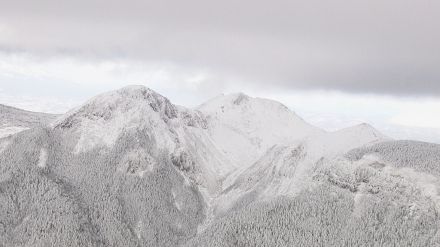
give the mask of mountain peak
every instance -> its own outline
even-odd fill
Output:
[[[123,87],[116,91],[125,90],[135,90],[133,91],[140,90],[149,90],[154,91],[144,85],[136,84],[132,84],[134,85],[128,85]]]
[[[129,85],[116,90],[110,91],[96,96],[89,100],[85,105],[94,101],[108,102],[117,101],[117,103],[121,103],[125,101],[130,101],[134,100],[145,101],[149,102],[155,99],[160,99],[164,101],[169,101],[168,99],[155,91],[143,85]]]
[[[99,144],[103,144],[109,146],[113,145],[121,133],[131,129],[150,128],[155,128],[155,132],[161,133],[167,129],[167,126],[172,119],[178,118],[178,109],[167,98],[144,86],[129,86],[116,90],[101,94],[91,99],[84,104],[60,117],[52,126],[58,129],[70,130],[80,136],[75,151],[89,150]]]
[[[151,136],[156,136],[155,140],[162,149],[167,147],[174,146],[176,137],[175,129],[181,127],[185,128],[190,127],[203,129],[207,127],[206,119],[201,113],[187,109],[183,107],[178,107],[171,103],[170,100],[151,89],[144,86],[139,86],[135,85],[126,87],[99,95],[91,99],[84,104],[60,117],[52,126],[57,129],[69,130],[69,133],[73,133],[78,139],[78,143],[75,150],[80,151],[89,150],[97,145],[101,145],[112,146],[122,134],[140,130],[144,132],[148,131]]]
[[[237,164],[242,167],[253,163],[270,148],[274,145],[286,145],[304,138],[309,135],[313,135],[324,132],[323,131],[307,123],[301,118],[281,103],[268,99],[251,97],[241,93],[234,93],[236,94],[221,95],[205,103],[198,108],[209,120],[211,134],[216,141],[216,145],[222,150]]]
[[[250,97],[249,96],[245,94],[240,92],[241,93],[234,94],[235,100],[233,102],[235,105],[239,105],[244,102],[248,101]]]
[[[62,127],[70,127],[73,123],[73,119],[82,118],[86,118],[90,120],[108,120],[116,116],[114,114],[124,114],[128,112],[134,112],[137,110],[138,114],[142,113],[147,107],[160,114],[164,120],[176,118],[178,110],[168,99],[151,89],[141,85],[134,85],[132,86],[127,86],[117,90],[101,94],[91,99],[81,106],[65,114],[58,122],[55,126]]]
[[[259,108],[274,109],[272,110],[278,109],[294,114],[290,109],[281,103],[270,99],[256,97],[252,97],[241,92],[237,93],[227,94],[222,94],[206,102],[198,107],[199,110],[204,111],[210,112],[214,112],[219,110],[224,111],[230,108],[233,109],[251,109],[256,107]]]
[[[163,96],[151,89],[143,85],[129,85],[113,91],[109,92],[111,93],[115,93],[127,96],[134,96],[134,97],[138,96],[147,95],[145,94],[157,95],[161,97],[165,97]]]
[[[387,137],[371,125],[367,123],[360,123],[362,124],[355,125],[351,127],[346,128],[339,131],[353,132],[358,133],[369,133],[374,136],[379,137],[377,138],[390,139]]]
[[[370,124],[364,122],[362,123],[361,123],[357,125],[353,126],[356,127],[363,128],[367,128],[374,129],[374,127]]]

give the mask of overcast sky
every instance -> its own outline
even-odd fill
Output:
[[[181,105],[194,106],[219,93],[241,91],[254,96],[267,97],[281,101],[313,123],[330,130],[336,129],[360,122],[370,122],[388,135],[398,138],[411,138],[440,142],[440,28],[440,0],[414,0],[276,0],[206,1],[84,0],[68,1],[46,0],[33,1],[15,0],[0,0],[0,102],[33,110],[63,112],[95,94],[130,84],[144,84],[158,91]]]

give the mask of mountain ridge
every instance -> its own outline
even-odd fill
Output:
[[[440,158],[440,146],[415,142],[397,142],[385,136],[368,124],[363,124],[333,132],[324,131],[309,124],[282,104],[269,100],[251,97],[241,93],[219,96],[195,108],[176,106],[165,97],[143,86],[131,86],[99,95],[56,119],[47,126],[37,126],[0,140],[0,208],[5,208],[0,213],[0,244],[8,246],[36,246],[51,243],[68,246],[278,246],[359,246],[366,245],[437,246],[440,242],[440,204],[438,194],[440,190],[440,176],[435,166]]]

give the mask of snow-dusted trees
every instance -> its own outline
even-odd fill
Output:
[[[187,246],[342,246],[436,246],[440,244],[437,233],[440,222],[433,204],[420,212],[414,212],[407,205],[393,202],[391,197],[380,199],[373,197],[366,198],[361,206],[357,205],[349,191],[338,188],[324,186],[311,191],[305,191],[295,198],[282,198],[266,203],[256,203],[222,218],[211,227],[195,239],[189,242]],[[356,207],[363,207],[357,210]]]
[[[242,189],[245,193],[231,205],[216,215],[211,224],[205,226],[204,232],[196,234],[205,217],[205,205],[201,194],[191,179],[197,169],[193,154],[184,149],[171,153],[159,149],[150,129],[135,128],[123,130],[112,147],[95,145],[91,150],[80,152],[75,148],[78,136],[74,130],[37,128],[20,133],[8,139],[0,154],[0,246],[358,246],[440,246],[440,227],[438,190],[440,153],[438,145],[412,142],[388,142],[350,151],[347,157],[329,161],[321,158],[310,170],[310,177],[302,178],[306,189],[288,197],[263,197],[262,192],[266,187],[243,186],[237,187],[231,186],[229,190]],[[277,173],[281,178],[294,179],[291,172],[305,156],[304,147],[289,150],[289,169]],[[243,176],[245,184],[274,179],[273,161],[259,176]],[[379,159],[368,159],[364,154],[375,154]],[[281,152],[273,152],[273,158]]]
[[[422,159],[419,154],[429,155],[428,159],[435,157],[439,152],[438,146],[426,146],[426,144],[416,144],[413,148],[409,143],[397,143],[379,144],[371,148],[377,153],[386,154],[385,149],[395,153],[396,157],[388,153],[387,161],[394,157],[393,162],[385,164],[373,160],[361,162],[353,161],[361,159],[362,155],[357,154],[358,150],[350,152],[349,159],[321,162],[313,174],[310,189],[304,190],[294,197],[281,197],[264,202],[258,200],[237,209],[215,220],[212,225],[196,238],[189,242],[186,246],[339,246],[440,246],[440,220],[437,195],[433,187],[440,182],[440,177],[434,177],[427,181],[426,174],[408,171],[399,167],[413,167],[417,170],[431,169],[430,166],[436,162],[421,161],[420,165],[423,169],[416,168],[417,160],[412,159],[410,154],[400,154],[396,149],[405,152],[415,152],[415,157]],[[393,167],[394,162],[404,161],[408,162]]]
[[[184,178],[172,163],[170,154],[157,150],[154,140],[147,135],[146,131],[138,130],[127,132],[120,136],[114,147],[98,147],[87,152],[75,153],[72,138],[68,132],[50,129],[34,129],[15,135],[0,156],[0,246],[176,246],[185,242],[196,234],[197,227],[204,218],[204,203],[198,190]],[[47,152],[44,166],[38,166],[42,148]]]
[[[383,160],[391,163],[397,167],[404,167],[413,168],[418,171],[434,174],[440,177],[440,145],[436,144],[413,141],[390,141],[352,150],[347,155],[348,158],[352,160],[358,160],[367,154],[379,155]]]

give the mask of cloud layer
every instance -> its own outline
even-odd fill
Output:
[[[29,53],[48,56],[75,56],[90,60],[125,59],[150,63],[172,63],[192,69],[206,69],[219,76],[235,76],[262,86],[270,85],[285,89],[328,89],[359,93],[374,93],[400,95],[440,95],[440,32],[438,28],[440,21],[440,2],[432,0],[364,0],[360,1],[344,0],[325,1],[321,0],[231,1],[214,1],[192,0],[186,1],[94,0],[61,1],[51,0],[31,1],[18,0],[2,3],[0,10],[0,51]]]

